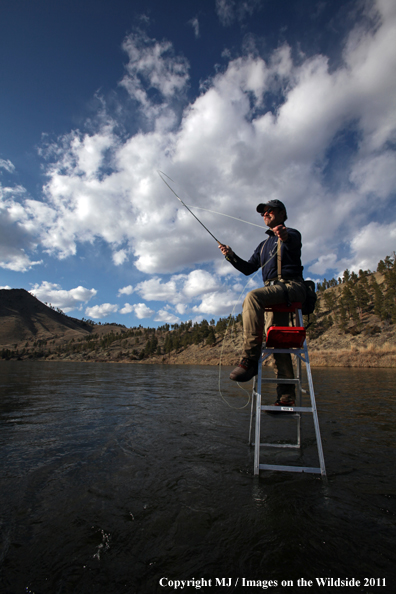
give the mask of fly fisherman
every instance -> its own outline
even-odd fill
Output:
[[[220,244],[219,248],[228,261],[238,270],[248,276],[255,272],[261,267],[264,284],[263,288],[256,289],[248,293],[244,302],[242,315],[243,325],[243,349],[241,363],[230,373],[230,379],[239,382],[250,381],[258,372],[258,361],[260,357],[264,329],[266,334],[270,326],[289,326],[289,313],[275,312],[265,312],[264,308],[272,305],[295,301],[304,303],[306,292],[302,276],[301,253],[301,235],[297,230],[284,226],[287,216],[285,205],[280,200],[271,200],[257,206],[257,211],[263,216],[265,224],[270,228],[265,232],[268,236],[256,249],[249,261],[245,261],[236,255],[229,246]],[[274,354],[277,378],[294,378],[293,368],[290,354]],[[277,389],[277,400],[275,405],[293,406],[295,402],[294,384],[278,384]],[[281,279],[278,278],[278,237],[281,241]]]

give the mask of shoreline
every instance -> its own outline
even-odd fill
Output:
[[[28,356],[12,357],[2,360],[9,361],[37,361],[87,363],[104,363],[173,365],[192,365],[232,367],[238,365],[239,357],[229,353],[222,356],[217,353],[189,353],[185,350],[177,354],[154,356],[140,360],[121,356],[113,357],[92,356],[84,357],[78,354],[57,355],[53,354],[46,356]],[[309,351],[310,367],[335,368],[339,367],[364,369],[371,368],[396,368],[396,348],[374,348],[355,348],[332,350],[315,350]],[[272,358],[265,362],[264,366],[273,367],[274,363]]]

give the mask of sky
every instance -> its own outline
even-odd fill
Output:
[[[396,7],[394,0],[111,0],[2,0],[0,11],[0,288],[23,288],[75,318],[145,327],[213,319],[239,313],[246,292],[263,284],[259,273],[245,278],[223,258],[216,242],[181,203],[157,173],[163,171],[170,186],[218,240],[230,246],[241,257],[248,260],[266,233],[256,205],[277,198],[287,205],[288,225],[302,232],[304,277],[318,282],[342,275],[343,270],[375,270],[378,262],[396,249]]]

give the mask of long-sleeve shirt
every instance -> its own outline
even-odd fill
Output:
[[[270,228],[266,233],[269,237],[259,244],[250,259],[246,261],[242,259],[234,253],[226,258],[235,268],[247,276],[255,272],[262,266],[262,271],[263,281],[277,279],[277,247],[278,239]],[[301,262],[301,234],[296,230],[291,228],[287,228],[288,236],[287,240],[281,243],[281,273],[282,279],[301,278],[303,269]]]

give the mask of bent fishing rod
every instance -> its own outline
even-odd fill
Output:
[[[174,181],[168,176],[164,173],[158,170],[157,171],[158,174],[162,180],[182,204],[192,215],[219,245],[225,245],[217,239],[211,232],[200,220],[183,201],[177,194],[164,178],[163,176],[167,177],[170,181]]]

